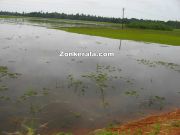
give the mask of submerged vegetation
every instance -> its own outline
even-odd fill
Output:
[[[148,66],[151,67],[161,66],[171,69],[175,71],[180,72],[180,65],[175,63],[166,62],[162,61],[152,61],[144,59],[139,59],[137,60],[139,64],[143,64]]]
[[[8,71],[8,68],[4,66],[0,66],[0,79],[4,78],[2,77],[16,78],[22,74],[17,73],[13,73]]]
[[[131,96],[135,96],[137,99],[139,96],[139,95],[137,91],[133,90],[131,91],[127,91],[126,90],[125,95]]]
[[[164,107],[166,102],[166,98],[165,97],[155,96],[150,96],[148,100],[147,101],[143,101],[145,102],[141,104],[144,105],[148,105],[146,106],[150,107],[154,106],[160,109],[161,111]]]
[[[5,92],[8,91],[8,87],[4,84],[3,85],[3,80],[7,78],[14,79],[19,78],[17,77],[21,75],[22,74],[10,72],[8,68],[9,67],[4,66],[0,66],[0,101],[10,101],[11,100],[10,97],[5,95]]]
[[[127,77],[123,77],[127,75],[121,74],[122,69],[118,67],[118,68],[111,65],[103,65],[97,64],[93,71],[84,73],[76,76],[73,74],[68,75],[67,80],[65,80],[65,88],[75,90],[76,93],[83,95],[85,95],[87,90],[95,90],[99,94],[104,108],[109,111],[110,105],[106,97],[106,93],[110,91],[120,91],[121,96],[127,98],[134,100],[138,100],[139,107],[154,107],[162,110],[166,103],[166,98],[162,96],[153,95],[147,96],[142,99],[143,93],[142,95],[138,89],[139,88],[135,88],[134,79]],[[117,24],[109,23],[109,21],[100,23],[94,22],[80,22],[70,20],[50,19],[34,18],[29,18],[30,22],[45,23],[43,22],[50,24],[50,28],[60,29],[66,31],[84,34],[113,38],[120,39],[118,38],[124,39],[151,42],[161,43],[175,45],[180,45],[180,30],[164,31],[158,31],[157,29],[166,30],[171,30],[170,26],[162,25],[155,25],[154,21],[151,26],[140,26],[140,22],[136,27],[129,23],[129,27],[133,27],[133,28],[139,27],[145,29],[155,29],[157,30],[150,30],[130,29],[128,28],[124,30],[121,29],[121,24]],[[43,103],[45,97],[53,93],[47,88],[40,89],[28,88],[24,93],[17,97],[17,99],[12,99],[13,105],[21,106],[23,103],[23,107],[28,115],[23,117],[23,119],[20,124],[21,126],[15,133],[3,132],[7,134],[26,135],[38,135],[40,127],[47,128],[49,121],[42,124],[39,120],[41,119],[37,116],[47,112],[43,112],[44,107],[46,104],[39,102],[42,100]],[[3,83],[5,79],[10,79],[12,80],[17,78],[22,74],[10,72],[9,68],[5,66],[0,66],[0,101],[11,101],[10,97],[6,96],[6,92],[8,92],[12,88]],[[141,59],[137,62],[152,67],[161,66],[180,72],[180,65],[173,63],[166,62],[162,61],[153,61]],[[119,128],[110,128],[97,133],[94,135],[132,135],[130,128],[125,131],[119,131]],[[162,121],[158,121],[145,128],[151,128],[147,130],[146,129],[147,135],[155,135],[159,134],[164,126],[161,122]],[[166,128],[170,130],[175,128],[179,128],[179,120],[168,121],[165,126],[168,125]],[[144,128],[137,127],[134,131],[134,135],[144,135]],[[82,114],[78,112],[72,111],[73,118],[78,119],[83,118]],[[66,27],[58,25],[59,21],[65,24],[69,23],[69,25],[77,25],[81,27]],[[73,135],[70,133],[58,132],[52,135]],[[120,83],[124,86],[121,88],[115,87],[114,83]],[[63,88],[56,84],[56,89]],[[31,14],[32,17],[36,16],[41,17],[36,14]],[[87,17],[82,15],[78,18],[81,20],[81,17]],[[4,16],[4,18],[12,18],[9,16]],[[12,17],[16,18],[19,14],[16,15]],[[26,13],[22,15],[26,17]],[[44,14],[46,18],[48,14]],[[97,18],[102,20],[105,18]],[[101,44],[100,42],[96,42],[97,44]],[[58,114],[60,118],[62,114]],[[112,21],[117,21],[116,18]],[[69,123],[64,122],[64,125]],[[81,61],[79,61],[79,63],[84,63]],[[72,119],[68,117],[67,119]]]
[[[107,88],[116,89],[112,86],[110,86],[109,81],[112,81],[112,79],[117,79],[115,80],[122,78],[117,76],[116,76],[111,73],[117,72],[121,72],[121,69],[115,67],[109,66],[111,65],[105,66],[97,64],[96,67],[96,72],[93,72],[81,75],[81,79],[74,79],[76,78],[72,75],[70,75],[67,77],[68,81],[68,87],[75,89],[76,93],[77,91],[77,90],[84,95],[85,91],[89,88],[95,86],[100,93],[101,93],[102,103],[104,107],[107,107],[108,103],[105,100],[104,93]],[[87,84],[82,80],[86,80],[86,81],[90,80],[92,84]]]
[[[0,92],[5,91],[9,90],[8,89],[8,87],[4,85],[0,85]]]
[[[118,80],[119,83],[123,83],[127,84],[128,88],[128,90],[119,90],[121,91],[125,94],[123,95],[130,97],[134,97],[138,100],[139,100],[139,109],[148,108],[155,108],[161,110],[163,109],[166,104],[166,98],[161,96],[155,95],[153,96],[151,95],[145,99],[140,100],[141,99],[141,95],[140,91],[136,90],[129,90],[130,85],[131,86],[133,87],[133,79],[125,78],[126,77],[121,77],[119,73],[121,73],[122,70],[119,68],[114,67],[109,65],[107,66],[106,66],[98,64],[96,66],[96,72],[93,72],[81,75],[77,80],[72,74],[67,77],[68,81],[68,88],[72,88],[73,89],[80,94],[85,95],[86,90],[87,90],[95,86],[98,93],[100,91],[102,103],[104,108],[109,106],[109,103],[106,101],[105,96],[106,90],[116,90],[121,89],[110,85],[112,80]],[[87,84],[86,81],[88,81],[88,82]],[[89,82],[88,80],[89,80],[91,81]],[[140,89],[143,90],[143,88]],[[115,76],[114,74],[115,72]]]
[[[106,110],[111,109],[111,102],[109,102],[109,98],[107,94],[110,92],[118,92],[118,98],[124,98],[131,104],[137,103],[136,106],[139,112],[139,109],[146,110],[150,109],[155,110],[163,109],[167,103],[167,98],[160,95],[153,95],[153,93],[149,94],[145,96],[142,90],[148,90],[144,87],[140,86],[136,87],[136,83],[134,79],[128,76],[120,66],[108,65],[100,64],[96,64],[90,71],[84,72],[74,75],[73,73],[67,76],[67,80],[64,81],[63,88],[67,90],[74,90],[79,94],[86,95],[89,91],[92,92],[93,90],[98,94],[101,99],[102,109]],[[52,91],[48,88],[44,87],[45,88],[34,88],[28,87],[24,93],[19,95],[14,100],[12,97],[13,105],[22,106],[26,113],[26,114],[22,119],[20,125],[17,129],[19,135],[38,135],[40,126],[45,124],[46,127],[50,125],[49,123],[49,119],[42,122],[39,116],[44,113],[46,113],[45,106],[48,105],[43,103],[48,95],[47,99],[54,96]],[[15,77],[21,74],[11,72],[8,67],[4,66],[0,66],[0,76],[1,74],[0,90],[1,94],[0,99],[4,101],[10,100],[10,97],[6,96],[4,93],[10,89],[3,83],[4,79],[14,80],[13,79],[17,78]],[[135,60],[141,64],[147,65],[151,67],[161,66],[178,71],[179,65],[175,63],[166,62],[162,61],[155,61],[153,62],[149,60],[141,59]],[[84,113],[76,111],[72,110],[70,117],[66,118],[69,120],[71,118],[75,120],[82,120],[84,117]],[[107,130],[102,133],[98,133],[97,135],[122,135],[121,134]],[[156,134],[161,126],[157,125],[153,126],[153,130],[148,135]],[[178,127],[179,122],[173,122],[172,126]],[[61,133],[53,134],[54,135],[69,135],[69,133],[65,133]],[[141,128],[138,128],[136,133],[141,134],[142,132]],[[71,60],[73,63],[80,64],[75,59]],[[128,131],[123,131],[122,134],[123,135],[128,135]],[[58,87],[56,83],[56,89],[60,90],[62,87]],[[70,123],[64,122],[66,119],[65,117],[63,125]],[[121,85],[116,85],[117,82]],[[82,64],[84,61],[81,61]],[[132,101],[131,103],[128,101]]]
[[[102,103],[104,108],[109,106],[109,104],[105,99],[105,94],[107,89],[110,90],[117,90],[118,88],[112,86],[111,81],[114,80],[127,84],[128,86],[133,85],[133,79],[128,78],[124,77],[121,76],[122,69],[118,67],[116,67],[109,65],[103,65],[97,64],[95,68],[94,67],[94,72],[87,73],[80,75],[78,79],[72,74],[67,77],[68,81],[68,85],[67,88],[71,88],[74,89],[79,92],[85,94],[85,91],[89,89],[90,88],[96,88],[97,92],[101,94]],[[19,105],[23,104],[28,112],[29,115],[23,119],[20,123],[21,127],[17,129],[18,130],[11,134],[21,135],[38,135],[39,133],[39,129],[42,127],[47,127],[48,123],[48,122],[41,124],[41,123],[38,116],[42,114],[43,112],[44,104],[40,104],[39,100],[41,100],[47,96],[51,93],[49,88],[43,88],[39,90],[37,90],[33,88],[29,88],[20,96],[18,96],[14,103],[18,104]],[[139,105],[141,105],[141,107],[147,106],[145,107],[152,107],[154,106],[160,108],[158,109],[163,109],[166,99],[165,97],[157,96],[151,96]],[[115,129],[114,126],[106,130],[104,130],[101,132],[96,133],[95,135],[131,135],[131,133],[128,129],[128,131],[117,132],[115,126]],[[122,93],[127,96],[134,97],[137,101],[141,94],[139,91],[135,90],[122,90]],[[8,74],[12,74],[19,75],[16,73],[11,73],[8,68],[9,67],[1,66],[0,69],[0,75],[4,76],[11,78],[11,75]],[[161,126],[162,125],[158,123],[150,126],[152,127],[152,128],[148,135],[155,135],[160,132]],[[166,64],[165,62],[156,62],[161,64],[162,65],[166,65],[167,67],[174,68],[178,66],[179,65],[170,63]],[[134,132],[138,135],[143,135],[143,129],[139,128],[137,128]],[[8,90],[8,89],[9,88],[2,84],[0,86],[0,92],[4,92]],[[81,113],[76,112],[72,112],[75,119],[80,118],[81,118]],[[72,135],[71,133],[59,132],[55,133],[51,135]],[[179,127],[179,123],[178,121],[174,121],[170,124],[174,127],[178,128]],[[9,100],[10,98],[5,96],[1,96],[0,98],[4,100]],[[3,130],[4,133],[10,134],[12,133],[8,132],[4,132]]]

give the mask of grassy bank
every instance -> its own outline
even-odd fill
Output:
[[[61,29],[66,31],[69,32],[77,33],[81,34],[85,34],[89,35],[105,37],[109,38],[120,39],[131,40],[149,42],[156,43],[173,45],[178,46],[180,46],[180,30],[168,31],[151,30],[133,29],[128,29],[122,30],[122,29],[104,28],[90,28],[86,27],[86,28],[81,27],[77,28],[78,27],[74,27],[70,28],[61,28]]]

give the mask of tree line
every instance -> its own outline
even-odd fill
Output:
[[[166,21],[168,22],[163,21],[149,20],[139,19],[133,18],[129,19],[127,18],[121,19],[123,18],[108,17],[96,16],[92,15],[78,14],[70,14],[54,12],[48,13],[50,12],[32,12],[28,13],[22,12],[24,13],[14,12],[0,11],[0,15],[12,16],[16,16],[33,17],[51,18],[63,19],[80,20],[93,21],[102,22],[119,23],[123,23],[127,25],[129,27],[135,28],[158,29],[163,29],[167,30],[174,29],[180,29],[180,22],[178,21]]]

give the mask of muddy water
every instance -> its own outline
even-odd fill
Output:
[[[165,111],[180,107],[180,53],[180,47],[169,46],[157,44],[152,44],[122,40],[123,41],[97,37],[74,34],[56,30],[49,29],[41,27],[17,24],[15,25],[2,23],[0,26],[0,66],[6,66],[11,73],[19,73],[16,78],[6,76],[1,78],[0,86],[6,86],[7,90],[1,90],[0,111],[0,126],[1,132],[12,132],[23,129],[23,125],[33,126],[39,133],[50,134],[49,132],[63,131],[70,132],[77,134],[84,134],[93,129],[105,127],[115,124],[120,124],[129,120],[143,116],[153,112]],[[57,51],[72,52],[112,52],[116,55],[113,57],[60,57]]]

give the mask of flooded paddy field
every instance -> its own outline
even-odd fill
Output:
[[[120,28],[122,27],[121,24],[118,24],[105,22],[87,21],[78,20],[60,19],[49,18],[31,17],[14,17],[10,16],[6,18],[5,16],[0,16],[0,23],[5,23],[18,24],[22,24],[38,26],[52,28],[60,28],[77,27],[90,27],[94,28],[95,27],[99,28],[103,27],[110,28]]]
[[[172,110],[180,107],[180,53],[180,47],[123,40],[118,40],[70,33],[38,26],[33,26],[25,23],[13,23],[1,21],[0,26],[0,121],[1,121],[0,128],[2,134],[5,134],[19,131],[20,132],[26,129],[33,128],[38,133],[45,135],[62,131],[72,133],[76,135],[84,135],[93,129],[101,128],[123,123],[152,113]],[[116,55],[113,57],[60,57],[58,51],[69,52],[111,52]]]

